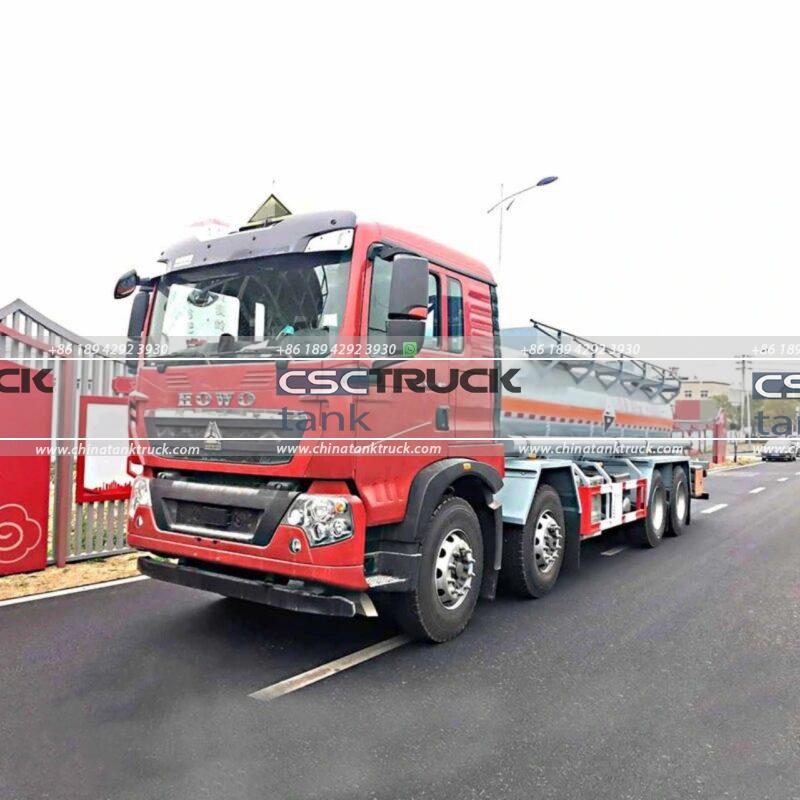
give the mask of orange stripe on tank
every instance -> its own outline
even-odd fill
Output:
[[[501,407],[504,412],[536,414],[547,417],[579,417],[589,423],[602,424],[604,412],[600,409],[525,399],[507,396],[502,398]],[[616,425],[624,425],[671,430],[672,424],[671,420],[657,417],[652,417],[620,411],[616,413]]]

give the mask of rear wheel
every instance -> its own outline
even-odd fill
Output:
[[[451,496],[444,499],[434,511],[424,533],[417,588],[410,592],[385,595],[381,598],[380,607],[387,610],[401,628],[413,638],[441,642],[454,638],[465,628],[475,608],[483,574],[483,541],[478,517],[468,502],[458,497]]]
[[[501,586],[509,592],[518,596],[533,598],[541,597],[548,593],[556,583],[563,562],[565,549],[565,529],[563,509],[557,492],[550,485],[540,485],[537,490],[525,525],[509,527],[504,532],[503,558],[500,579]]]
[[[662,540],[668,523],[668,506],[666,492],[660,473],[654,472],[650,482],[650,491],[646,518],[628,525],[628,537],[632,545],[648,548],[658,547]]]
[[[679,536],[686,530],[689,511],[689,493],[686,475],[683,469],[676,467],[674,471],[672,489],[670,494],[668,535]]]

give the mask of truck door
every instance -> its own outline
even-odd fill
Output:
[[[447,350],[452,359],[452,365],[459,367],[462,373],[467,370],[501,370],[501,363],[495,361],[493,314],[490,287],[486,284],[466,276],[450,275],[447,280]],[[484,446],[494,448],[494,421],[496,405],[501,398],[497,392],[477,393],[460,386],[454,395],[455,406],[454,413],[454,454],[480,459],[480,449]],[[477,386],[489,385],[489,377],[473,381]]]
[[[370,524],[396,520],[398,511],[403,509],[410,481],[425,464],[448,456],[448,437],[453,436],[453,392],[438,393],[428,389],[426,372],[430,370],[438,385],[446,385],[450,366],[443,357],[445,315],[443,301],[444,276],[439,268],[430,265],[428,313],[424,343],[417,357],[402,359],[402,354],[383,351],[382,347],[388,344],[386,337],[389,295],[393,263],[376,256],[369,270],[364,292],[366,315],[366,352],[371,357],[362,360],[362,366],[372,368],[377,361],[396,358],[384,381],[385,390],[381,392],[376,378],[371,378],[368,394],[356,397],[357,409],[369,431],[361,430],[356,434],[366,445],[375,440],[385,450],[356,459],[356,479],[371,508]],[[420,390],[409,388],[404,377],[400,392],[395,391],[394,376],[400,369],[423,373],[424,382]],[[402,448],[405,443],[408,453],[387,452],[386,448]],[[418,451],[425,446],[426,452]]]

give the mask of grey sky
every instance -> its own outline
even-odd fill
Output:
[[[145,274],[158,252],[200,218],[244,220],[272,188],[296,211],[349,206],[362,216],[417,230],[496,265],[497,220],[486,215],[502,180],[510,191],[552,173],[561,181],[520,198],[506,218],[503,273],[499,275],[503,324],[521,324],[531,316],[588,335],[791,334],[798,329],[798,220],[800,216],[800,124],[796,99],[800,59],[796,6],[790,3],[402,3],[141,3],[125,6],[79,3],[15,5],[4,25],[0,61],[8,91],[4,104],[2,213],[6,231],[1,304],[19,296],[86,336],[119,335],[125,328],[127,305],[110,300],[115,276],[134,264]]]

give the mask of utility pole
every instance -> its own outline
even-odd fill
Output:
[[[742,432],[747,436],[748,442],[751,438],[752,426],[752,408],[750,400],[750,396],[747,387],[747,371],[750,367],[750,359],[745,353],[737,357],[736,365],[741,371],[741,406],[740,408]]]
[[[507,196],[504,195],[504,185],[500,183],[500,200],[487,210],[487,214],[499,208],[498,254],[498,273],[500,273],[502,264],[502,247],[503,221],[504,211],[508,211],[514,203],[516,197],[532,189],[550,184],[558,180],[557,176],[550,176],[541,179],[535,184],[518,191],[512,193]]]

